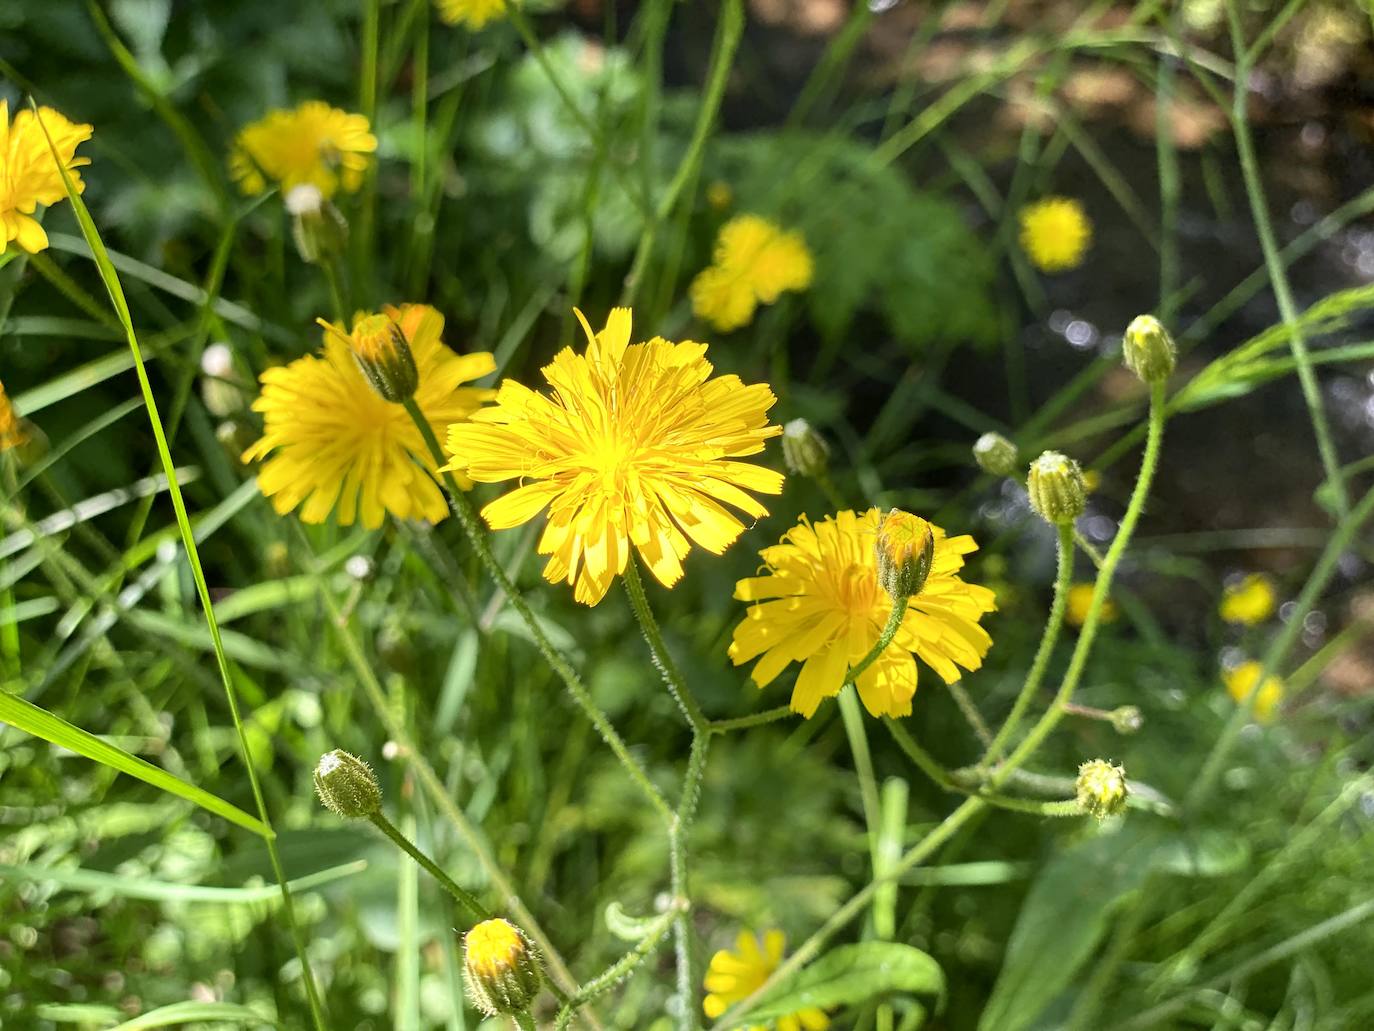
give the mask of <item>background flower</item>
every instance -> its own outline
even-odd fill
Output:
[[[41,126],[31,110],[21,108],[10,122],[8,102],[0,100],[0,232],[0,252],[13,240],[24,251],[34,253],[48,248],[48,237],[40,223],[33,217],[38,205],[52,205],[67,197],[60,169],[66,168],[76,192],[85,190],[77,168],[90,164],[89,158],[74,156],[77,146],[92,137],[92,125],[74,123],[51,107],[40,107]],[[61,168],[54,160],[48,137],[62,162]]]
[[[377,145],[366,117],[336,108],[314,99],[289,110],[275,110],[240,131],[229,159],[230,174],[246,195],[265,191],[269,180],[278,184],[284,194],[305,183],[317,188],[323,198],[331,198],[340,187],[348,193],[358,189]]]
[[[1037,202],[1023,209],[1020,214],[1020,240],[1023,249],[1036,267],[1046,272],[1060,272],[1076,267],[1081,263],[1092,238],[1092,225],[1078,200],[1061,197],[1050,197]]]
[[[713,1020],[717,1019],[732,1005],[745,999],[761,986],[782,962],[785,948],[785,937],[780,930],[768,930],[760,937],[747,930],[742,930],[737,937],[735,950],[719,950],[712,956],[704,983],[707,993],[703,1005],[704,1014]],[[831,1023],[824,1011],[814,1006],[779,1018],[772,1026],[779,1031],[824,1031]],[[764,1025],[746,1025],[744,1031],[768,1031]]]

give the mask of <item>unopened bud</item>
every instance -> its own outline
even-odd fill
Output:
[[[1112,710],[1110,716],[1110,721],[1115,731],[1120,734],[1127,735],[1133,734],[1139,731],[1143,725],[1143,717],[1139,708],[1133,705],[1125,705]]]
[[[236,384],[228,381],[233,375],[233,359],[231,350],[226,343],[212,343],[203,350],[201,358],[201,368],[203,375],[201,382],[202,399],[207,410],[216,418],[227,418],[246,406],[244,394]]]
[[[1176,346],[1169,332],[1159,320],[1151,315],[1140,315],[1131,322],[1126,331],[1123,342],[1123,356],[1125,363],[1142,381],[1151,384],[1166,381],[1174,370],[1176,362]]]
[[[321,756],[314,773],[314,785],[321,802],[334,813],[345,819],[363,819],[380,811],[382,799],[380,786],[374,773],[364,761],[345,751],[335,750]]]
[[[790,473],[816,479],[827,470],[830,449],[826,441],[806,419],[798,418],[785,423],[781,440],[784,462]]]
[[[879,583],[894,601],[906,599],[921,592],[924,586],[933,561],[934,547],[934,535],[930,524],[925,520],[899,509],[892,509],[879,523],[875,544],[875,551]]]
[[[1082,810],[1100,820],[1124,811],[1129,793],[1124,768],[1098,758],[1080,765],[1076,786],[1076,798]]]
[[[347,340],[358,366],[378,395],[391,403],[401,403],[412,397],[418,385],[418,372],[410,346],[400,325],[389,314],[370,314],[356,318],[351,335],[341,335]],[[338,332],[337,328],[322,320],[317,320],[327,331]]]
[[[543,980],[542,966],[536,948],[518,927],[503,919],[495,918],[478,923],[467,932],[464,941],[464,963],[469,996],[476,1007],[488,1016],[526,1012],[539,993]]]
[[[230,460],[236,463],[241,463],[243,454],[254,442],[255,436],[253,432],[246,424],[227,418],[216,425],[215,435]]]
[[[1042,518],[1054,525],[1072,524],[1086,509],[1086,487],[1083,474],[1077,462],[1058,452],[1047,451],[1034,461],[1029,468],[1027,487],[1031,505]]]
[[[974,459],[983,471],[996,476],[1008,476],[1014,472],[1018,463],[1018,450],[1015,444],[999,433],[989,432],[980,436],[973,446]]]
[[[285,207],[292,216],[292,234],[299,256],[307,264],[321,264],[344,251],[348,236],[348,224],[342,213],[312,184],[301,184],[289,191],[284,198]]]

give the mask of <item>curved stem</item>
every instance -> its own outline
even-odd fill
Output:
[[[709,732],[709,723],[687,685],[684,677],[664,642],[661,630],[649,604],[634,556],[629,555],[622,577],[631,606],[644,638],[650,649],[652,658],[670,692],[694,733],[702,734]]]
[[[676,977],[679,1006],[678,1022],[683,1031],[694,1031],[698,1027],[695,988],[697,982],[694,937],[690,914],[691,901],[688,883],[688,853],[686,842],[695,814],[710,741],[710,733],[696,733],[693,738],[681,799],[669,833],[671,885],[675,903],[679,908],[674,924]]]
[[[573,996],[565,1001],[556,1018],[554,1026],[557,1031],[567,1028],[576,1010],[612,988],[657,949],[678,918],[676,906],[658,917],[650,926],[644,937],[627,953],[603,972],[585,983]]]
[[[1051,608],[1040,643],[1021,691],[1005,721],[988,747],[980,765],[985,766],[999,759],[1005,745],[1012,736],[1039,689],[1062,628],[1073,565],[1073,526],[1058,527],[1058,544],[1057,571]]]
[[[475,923],[490,919],[492,914],[469,892],[460,886],[396,827],[380,811],[369,817],[369,821],[385,835],[399,848],[413,859],[449,892]]]
[[[724,733],[777,721],[795,715],[794,711],[787,704],[746,716],[735,718],[716,720],[710,721],[709,730],[713,733]]]
[[[888,621],[873,648],[855,665],[851,667],[841,687],[841,691],[856,682],[859,676],[863,673],[875,662],[892,642],[901,626],[902,621],[909,604],[909,598],[902,598],[894,602]]]

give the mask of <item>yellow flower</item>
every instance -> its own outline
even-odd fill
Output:
[[[1225,588],[1219,611],[1222,620],[1228,623],[1252,626],[1262,623],[1273,615],[1277,606],[1277,596],[1273,582],[1262,574],[1251,574],[1237,584]]]
[[[507,379],[502,383],[494,406],[449,429],[450,469],[464,471],[476,482],[522,481],[522,485],[484,507],[483,516],[494,530],[525,524],[547,506],[550,514],[537,551],[550,557],[543,574],[548,581],[574,583],[576,600],[591,606],[602,600],[613,578],[624,570],[632,544],[659,582],[671,587],[682,575],[681,563],[693,542],[711,553],[721,554],[745,528],[721,503],[729,504],[756,520],[767,512],[747,491],[780,494],[784,477],[775,471],[729,459],[761,453],[765,440],[782,432],[766,416],[776,399],[766,384],[744,385],[736,375],[713,377],[704,343],[654,340],[630,345],[632,313],[629,308],[615,308],[602,331],[595,334],[578,311],[589,344],[584,355],[565,347],[542,372],[554,393],[545,396]]]
[[[876,507],[860,515],[846,510],[815,524],[804,518],[775,545],[760,552],[769,575],[739,580],[734,597],[755,603],[735,630],[728,654],[737,666],[761,656],[750,676],[761,689],[793,662],[803,663],[790,699],[791,708],[809,719],[824,698],[838,695],[850,669],[877,644],[894,603],[878,582],[874,544],[881,515]],[[859,695],[871,715],[908,716],[917,684],[917,656],[949,684],[961,678],[960,668],[977,670],[992,641],[978,620],[996,607],[993,592],[959,579],[965,556],[978,547],[970,536],[949,537],[933,524],[934,557],[922,591],[911,598],[897,635],[884,653],[857,678]]]
[[[5,391],[3,383],[0,383],[0,453],[22,446],[28,441],[28,436],[24,429],[20,419]]]
[[[1067,591],[1065,617],[1072,626],[1082,626],[1086,620],[1094,590],[1094,583],[1087,582],[1072,585]],[[1099,614],[1099,622],[1103,624],[1115,622],[1118,616],[1117,605],[1109,598],[1105,598]]]
[[[323,101],[306,101],[293,110],[277,109],[240,130],[229,158],[230,174],[246,195],[265,191],[269,180],[279,184],[283,195],[300,185],[314,185],[327,200],[340,188],[349,193],[358,189],[377,145],[366,117],[331,107]]]
[[[11,123],[7,101],[0,101],[0,253],[13,241],[27,253],[36,253],[47,248],[48,238],[40,223],[32,217],[38,205],[52,205],[66,198],[61,169],[67,170],[77,193],[85,189],[77,169],[90,163],[88,158],[75,156],[76,148],[92,136],[92,125],[73,123],[51,107],[40,107],[41,126],[30,109],[20,109]],[[54,159],[48,143],[49,135],[62,163],[60,168]]]
[[[1284,690],[1282,680],[1272,675],[1257,687],[1262,670],[1260,662],[1250,660],[1240,664],[1233,669],[1223,672],[1223,680],[1230,695],[1239,704],[1245,702],[1251,695],[1255,695],[1252,711],[1256,719],[1263,724],[1272,721],[1276,709],[1283,697]]]
[[[1057,272],[1074,268],[1081,263],[1092,238],[1092,225],[1079,202],[1071,198],[1052,197],[1036,202],[1020,211],[1020,241],[1023,249],[1038,268],[1046,272]]]
[[[744,214],[733,218],[720,229],[715,246],[713,263],[696,276],[690,290],[694,313],[724,332],[749,323],[756,303],[771,304],[784,292],[805,290],[810,284],[814,274],[813,258],[800,233],[784,231],[768,220],[756,215]]]
[[[785,937],[780,930],[767,930],[761,938],[749,931],[741,931],[737,938],[735,950],[719,950],[712,956],[704,982],[707,993],[703,1005],[704,1015],[713,1020],[719,1018],[730,1006],[746,998],[763,985],[780,964],[784,955]],[[815,1007],[809,1007],[777,1019],[771,1026],[780,1031],[824,1031],[831,1023],[824,1011]],[[768,1031],[764,1025],[747,1025],[741,1031]]]
[[[364,377],[350,348],[351,336],[340,326],[328,327],[321,352],[262,373],[262,393],[252,406],[265,420],[263,436],[244,453],[243,461],[266,458],[258,477],[259,487],[282,515],[300,506],[300,518],[307,523],[321,523],[336,509],[339,525],[351,525],[359,518],[365,527],[377,528],[387,511],[399,518],[440,521],[448,512],[446,500],[433,478],[437,465],[404,407],[383,400]],[[384,309],[397,322],[408,341],[420,380],[413,399],[437,434],[451,424],[467,418],[494,394],[491,390],[459,386],[494,371],[494,358],[487,352],[457,355],[442,342],[443,317],[432,308],[418,304]]]
[[[490,21],[504,16],[507,5],[506,0],[435,0],[441,20],[450,25],[461,24],[473,30],[481,29]]]

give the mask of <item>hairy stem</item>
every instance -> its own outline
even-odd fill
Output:
[[[408,838],[402,833],[379,811],[368,818],[370,822],[433,877],[458,903],[467,913],[474,924],[491,918],[492,914],[470,893],[459,885]]]

